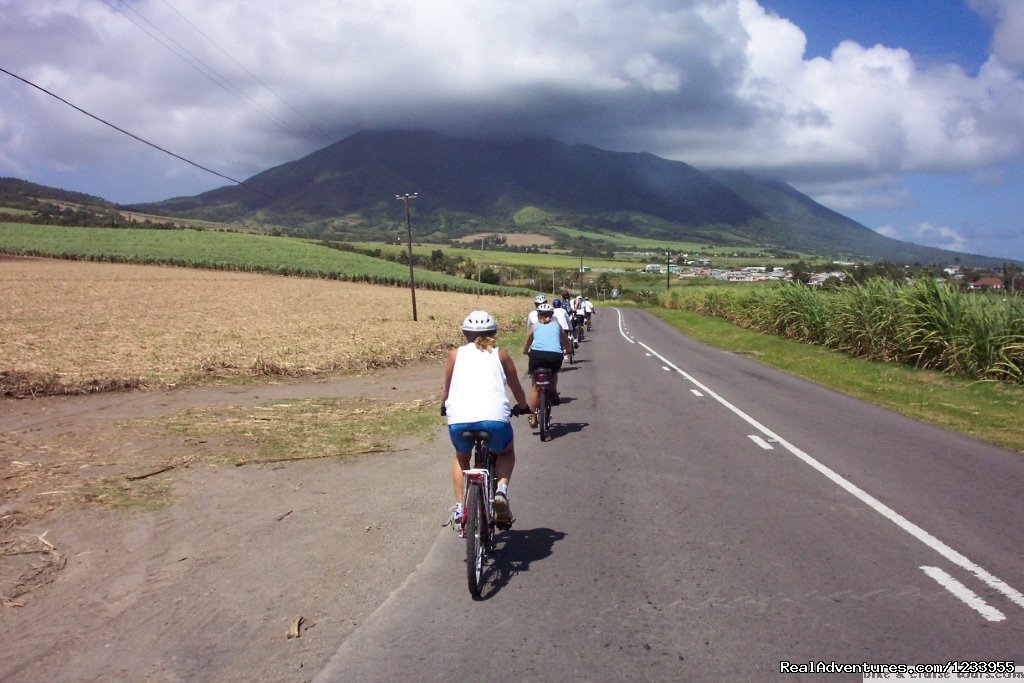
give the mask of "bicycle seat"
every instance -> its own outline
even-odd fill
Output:
[[[485,441],[490,439],[490,432],[483,430],[468,430],[461,433],[462,437],[474,441],[483,440]]]

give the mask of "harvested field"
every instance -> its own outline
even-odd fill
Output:
[[[0,397],[85,393],[109,390],[200,383],[215,379],[313,375],[399,365],[436,357],[461,340],[457,325],[470,309],[488,309],[508,329],[519,325],[529,304],[520,299],[417,290],[418,323],[412,323],[410,295],[408,289],[322,280],[182,268],[20,258],[0,261]]]
[[[543,246],[555,244],[555,240],[548,236],[537,233],[499,233],[506,239],[506,243],[510,246]],[[459,242],[469,244],[475,242],[479,242],[480,238],[490,236],[495,233],[477,233],[479,234],[468,235],[457,240]]]

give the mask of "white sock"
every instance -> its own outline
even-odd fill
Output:
[[[506,495],[508,494],[508,485],[505,483],[499,483],[497,486],[497,492],[500,492]]]

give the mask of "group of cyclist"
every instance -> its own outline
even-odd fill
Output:
[[[515,463],[514,443],[509,414],[529,414],[531,427],[537,427],[538,388],[533,384],[529,402],[519,380],[514,362],[505,349],[497,347],[497,322],[486,311],[473,311],[464,320],[461,328],[467,343],[451,351],[446,362],[442,412],[447,418],[449,434],[456,453],[452,466],[452,479],[456,503],[451,519],[457,527],[463,516],[463,471],[470,466],[472,443],[462,435],[467,432],[482,430],[490,434],[490,450],[496,454],[495,472],[497,483],[493,504],[496,524],[509,525],[513,520],[508,499],[508,485]],[[556,380],[565,356],[578,346],[575,330],[592,329],[595,311],[589,297],[579,296],[570,299],[570,292],[564,292],[550,304],[542,293],[534,299],[534,309],[527,317],[527,335],[523,350],[529,359],[528,370],[531,376],[537,368],[549,368],[552,378],[552,404],[560,404]],[[517,403],[511,406],[505,391],[507,385]]]

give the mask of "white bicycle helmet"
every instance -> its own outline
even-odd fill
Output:
[[[546,295],[540,294],[534,298],[534,304],[536,305],[545,304],[547,301]]]
[[[477,310],[469,313],[463,321],[461,329],[465,332],[474,332],[481,333],[497,331],[497,325],[496,320],[485,311]]]
[[[538,314],[544,313],[553,314],[553,308],[550,304],[542,303],[537,306],[537,310]]]

